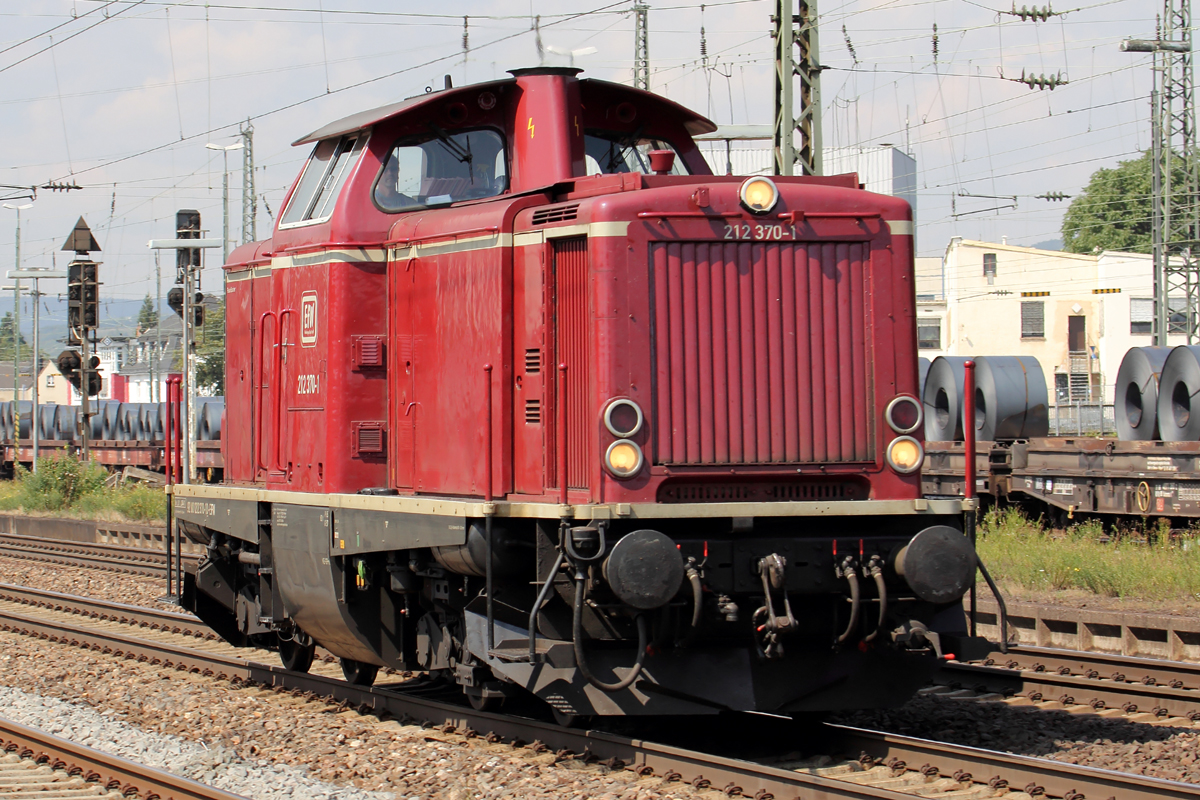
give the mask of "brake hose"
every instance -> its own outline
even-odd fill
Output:
[[[887,610],[888,597],[881,565],[877,557],[872,557],[870,564],[869,571],[874,580],[880,600],[880,606],[877,627],[863,639],[868,642],[874,640],[883,627]]]
[[[847,580],[849,584],[852,605],[850,619],[846,629],[836,640],[838,644],[844,643],[851,635],[857,626],[860,612],[860,591],[857,573],[852,559],[847,558],[843,565],[843,575]]]
[[[633,668],[625,678],[615,683],[605,683],[596,678],[589,669],[583,649],[582,613],[586,596],[586,574],[583,569],[578,569],[575,578],[575,597],[573,619],[573,647],[577,668],[590,684],[605,692],[616,692],[628,688],[640,675],[646,656],[648,645],[648,627],[643,613],[635,617],[638,634],[638,654]]]

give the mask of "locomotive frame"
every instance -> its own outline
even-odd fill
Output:
[[[985,644],[967,634],[960,599],[975,577],[976,556],[960,529],[964,501],[922,498],[910,208],[902,201],[861,191],[856,177],[749,179],[711,175],[690,136],[715,128],[708,120],[653,94],[545,68],[514,71],[511,79],[427,94],[334,123],[299,141],[316,147],[285,202],[273,239],[237,249],[228,260],[225,483],[173,487],[173,511],[181,532],[207,547],[208,557],[185,581],[182,602],[233,644],[276,647],[288,668],[307,669],[317,642],[341,658],[347,680],[369,684],[380,666],[425,670],[457,683],[478,707],[528,692],[564,716],[708,714],[728,709],[797,713],[903,703],[945,659]]]

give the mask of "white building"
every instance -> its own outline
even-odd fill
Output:
[[[952,238],[943,259],[917,259],[918,341],[921,355],[931,359],[939,355],[1033,355],[1041,362],[1054,401],[1085,400],[1112,402],[1113,386],[1120,363],[1129,348],[1150,345],[1153,304],[1152,264],[1150,255],[1106,251],[1097,255],[1077,254]],[[1168,337],[1168,345],[1185,344],[1182,313],[1177,315]]]

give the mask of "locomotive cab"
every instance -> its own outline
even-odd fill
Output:
[[[348,680],[370,683],[379,667],[425,670],[457,682],[479,706],[528,691],[566,715],[708,714],[727,709],[793,713],[902,703],[926,681],[942,658],[981,643],[967,637],[960,600],[974,578],[977,557],[961,530],[962,501],[922,499],[911,211],[903,201],[861,191],[856,176],[751,178],[712,175],[691,137],[716,126],[669,100],[628,87],[578,78],[575,69],[531,69],[504,80],[430,93],[342,120],[298,140],[315,148],[288,196],[271,240],[236,249],[227,264],[227,379],[226,480],[222,486],[177,486],[174,511],[186,535],[208,546],[208,558],[186,580],[185,603],[231,642],[277,647],[289,668],[307,668],[317,644],[341,658]]]

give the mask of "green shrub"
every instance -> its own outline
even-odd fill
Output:
[[[1030,590],[1046,592],[1065,590],[1080,590],[1108,597],[1147,600],[1179,600],[1200,598],[1200,541],[1195,530],[1172,533],[1166,520],[1124,529],[1105,530],[1099,520],[1081,521],[1064,530],[1048,530],[1040,520],[1031,521],[1014,508],[986,513],[979,528],[978,547],[981,558],[998,580]]]
[[[95,463],[83,462],[72,456],[39,459],[37,474],[18,467],[13,482],[0,484],[0,510],[50,514],[88,518],[113,518],[141,522],[162,521],[166,516],[166,497],[161,487],[157,489],[138,484],[118,485],[110,488],[105,484],[110,475],[105,468]]]

